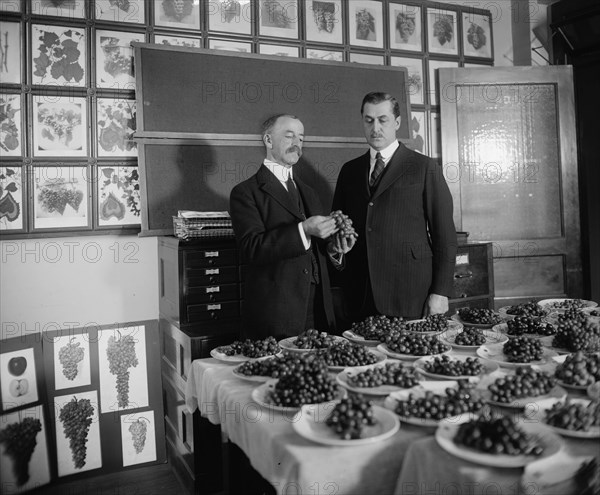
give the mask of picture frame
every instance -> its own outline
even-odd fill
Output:
[[[68,394],[54,397],[54,401],[56,441],[56,455],[58,470],[58,476],[62,477],[78,473],[97,469],[102,467],[101,439],[100,434],[100,420],[98,394],[96,390]],[[70,440],[65,433],[64,424],[72,414],[77,414],[91,420],[84,444],[81,448],[76,442],[72,448]],[[80,450],[73,450],[78,447],[84,451],[84,456]]]
[[[128,90],[135,90],[135,83],[133,58],[134,54],[133,49],[130,44],[133,41],[143,42],[145,39],[144,33],[135,33],[118,31],[96,30],[96,86],[100,88],[104,88]]]
[[[33,168],[33,183],[32,187],[33,197],[33,230],[76,228],[86,228],[90,226],[89,216],[90,206],[90,196],[89,189],[90,177],[86,166],[62,166],[38,165]]]
[[[88,335],[83,333],[72,333],[70,329],[51,337],[47,334],[45,341],[51,349],[47,351],[52,353],[53,371],[53,389],[57,391],[74,388],[85,387],[91,385],[91,349]]]
[[[374,48],[384,48],[383,35],[383,7],[381,2],[370,0],[354,0],[348,3],[348,23],[349,41],[351,45]]]
[[[196,48],[202,48],[202,40],[199,38],[176,36],[161,35],[155,34],[154,37],[154,43],[158,44],[174,46],[178,46]]]
[[[129,0],[126,2],[117,2],[109,0],[95,0],[95,17],[98,21],[131,23],[140,24],[145,24],[145,0]]]
[[[350,55],[350,62],[354,63],[358,63],[376,65],[385,65],[385,63],[383,55],[369,54],[352,52]]]
[[[250,35],[252,31],[252,27],[254,16],[252,0],[210,0],[206,5],[205,15],[208,20],[208,27],[209,31],[222,32],[236,34]]]
[[[21,466],[22,459],[16,459],[7,452],[7,448],[3,448],[0,457],[0,474],[4,493],[4,488],[13,493],[23,493],[47,484],[51,481],[51,474],[48,451],[49,426],[42,404],[25,409],[9,412],[0,416],[0,431],[8,433],[7,437],[12,437],[18,441],[22,439],[26,429],[29,435],[34,432],[35,443],[26,467]]]
[[[343,62],[344,57],[344,53],[342,51],[330,50],[326,50],[307,47],[306,50],[306,58],[327,61],[334,61]]]
[[[31,12],[33,15],[52,16],[66,17],[70,19],[84,19],[85,7],[86,2],[74,0],[32,0],[31,5]]]
[[[0,0],[0,11],[4,12],[15,13],[20,13],[21,11],[21,1],[19,0]]]
[[[493,42],[491,16],[486,14],[477,14],[470,12],[462,12],[462,39],[463,53],[465,57],[472,57],[493,60]]]
[[[21,96],[20,94],[0,93],[0,148],[3,158],[10,157],[18,157],[23,156],[22,112],[23,105]]]
[[[427,32],[427,43],[429,53],[452,55],[458,55],[457,22],[457,12],[452,10],[447,10],[426,8]]]
[[[115,165],[98,166],[97,193],[97,206],[98,218],[97,223],[99,227],[109,227],[141,224],[141,216],[139,174],[137,166],[113,164]]]
[[[430,105],[438,105],[438,93],[437,95],[438,86],[437,82],[438,80],[438,76],[436,70],[442,68],[454,68],[459,67],[458,61],[434,60],[429,59],[428,64],[428,84],[427,86],[428,90],[427,92]],[[439,88],[439,89],[443,96],[443,88]]]
[[[209,39],[209,48],[219,50],[231,51],[243,53],[252,53],[252,44],[249,42],[245,42],[229,40],[218,39],[214,38],[215,39]]]
[[[154,5],[154,22],[155,26],[161,26],[181,29],[200,30],[200,15],[199,2],[192,0],[155,0]]]
[[[5,48],[1,56],[0,71],[1,80],[3,84],[21,84],[22,80],[22,60],[26,59],[21,53],[21,23],[17,22],[8,22],[0,21],[0,37],[2,40],[2,44]]]
[[[424,111],[419,111],[411,110],[411,124],[410,126],[412,138],[411,143],[411,149],[412,149],[422,154],[427,155],[428,149],[427,144],[427,123]]]
[[[25,226],[24,219],[27,218],[26,199],[24,203],[23,190],[24,181],[23,178],[24,168],[20,166],[15,166],[8,164],[4,166],[0,165],[0,232],[10,233],[24,231]]]
[[[293,39],[298,39],[298,20],[299,16],[298,5],[298,0],[259,0],[259,16],[258,23],[260,36],[275,37]]]
[[[312,41],[326,43],[339,44],[343,44],[343,23],[342,0],[305,0],[305,36],[307,41]]]
[[[98,143],[97,156],[102,158],[111,157],[137,157],[137,145],[133,139],[133,135],[136,129],[136,101],[132,99],[96,98],[97,115],[97,138]]]
[[[43,376],[42,353],[41,340],[36,342],[34,338],[22,338],[16,337],[2,341],[2,351],[0,355],[0,412],[5,412],[21,408],[39,402],[44,393],[41,386],[40,377]]]
[[[259,43],[259,54],[291,57],[299,58],[299,48],[295,46],[291,46]]]
[[[411,105],[420,105],[424,104],[424,95],[425,81],[423,69],[423,60],[419,58],[402,57],[392,56],[390,60],[390,66],[406,67],[408,74],[408,83],[407,90]]]
[[[389,45],[391,49],[422,52],[423,48],[423,37],[422,10],[420,6],[407,4],[395,3],[389,3],[389,26],[390,40]]]
[[[153,410],[147,410],[134,413],[129,413],[121,415],[121,438],[123,466],[128,466],[150,462],[157,460],[156,440],[155,429],[155,419]]]
[[[33,135],[34,157],[49,157],[53,156],[64,157],[86,157],[88,148],[87,139],[87,102],[85,97],[49,96],[33,95]]]
[[[435,111],[430,111],[429,116],[429,141],[428,139],[429,156],[432,158],[441,158],[441,125],[440,116],[439,112]]]
[[[32,84],[37,85],[68,86],[85,86],[87,81],[86,72],[87,63],[86,58],[86,30],[69,26],[47,25],[33,24],[31,33],[32,47]]]

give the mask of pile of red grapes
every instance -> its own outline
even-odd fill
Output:
[[[524,316],[517,316],[513,319],[507,321],[508,329],[507,334],[513,336],[520,336],[526,334],[534,334],[547,336],[555,334],[556,330],[552,324],[541,320],[537,317],[528,316],[522,315]]]
[[[519,363],[529,363],[540,360],[542,358],[544,349],[540,340],[523,336],[519,336],[508,340],[503,346],[503,352],[508,362]]]
[[[349,367],[373,364],[378,361],[377,356],[369,351],[365,346],[347,341],[338,341],[329,347],[318,351],[318,355],[325,361],[328,366],[336,366]]]
[[[299,407],[305,404],[314,404],[334,400],[338,392],[338,387],[334,380],[328,373],[327,365],[321,360],[310,355],[304,362],[303,366],[295,367],[292,373],[280,377],[275,384],[273,389],[268,395],[268,400],[274,405],[282,407]]]
[[[481,345],[485,344],[486,340],[485,336],[481,330],[473,327],[466,327],[464,330],[456,335],[454,340],[455,344],[460,345],[470,346]]]
[[[331,217],[335,220],[338,230],[335,234],[346,238],[353,237],[355,240],[358,236],[352,224],[352,220],[340,210],[337,210],[330,213],[330,217]]]
[[[408,367],[398,362],[389,362],[381,366],[377,366],[358,373],[353,375],[348,375],[347,381],[349,385],[359,388],[378,387],[378,386],[387,385],[397,386],[403,388],[409,388],[417,385],[418,379],[412,367]]]
[[[526,303],[522,303],[514,306],[510,306],[507,310],[507,314],[512,315],[521,316],[538,317],[542,317],[546,315],[547,311],[545,310],[534,301],[531,301]]]
[[[430,373],[434,374],[457,377],[458,376],[478,376],[483,370],[483,365],[479,359],[474,357],[467,357],[464,361],[453,359],[446,355],[441,356],[437,356],[431,361],[424,362],[424,370]]]
[[[500,323],[502,321],[499,315],[489,309],[485,308],[461,308],[458,312],[460,319],[465,322],[475,324],[480,324],[491,325]]]
[[[239,373],[248,376],[261,376],[273,378],[278,378],[292,374],[297,370],[302,372],[307,362],[315,358],[309,354],[305,355],[301,354],[284,354],[280,356],[274,356],[263,360],[251,361],[247,361],[239,365],[235,370]]]
[[[444,331],[448,328],[448,321],[446,317],[442,314],[438,314],[434,315],[429,315],[422,321],[407,324],[406,329],[407,331],[416,332],[436,332],[440,333]]]
[[[249,339],[243,341],[235,341],[229,345],[218,347],[217,351],[229,356],[239,355],[240,354],[246,357],[253,358],[258,358],[276,354],[281,350],[276,340],[274,337],[270,336],[265,339],[253,341]]]
[[[384,341],[386,336],[390,334],[390,332],[404,330],[406,326],[404,320],[398,317],[390,317],[383,315],[378,315],[376,316],[369,316],[362,321],[353,323],[350,330],[354,333],[361,336],[367,340],[373,340]]]
[[[415,333],[399,332],[394,331],[386,337],[385,342],[388,348],[392,351],[400,354],[420,356],[440,354],[452,348],[438,340],[436,336],[432,335],[424,335]]]
[[[568,400],[565,402],[556,402],[551,408],[546,410],[546,423],[552,426],[566,430],[588,432],[592,426],[600,426],[600,403],[598,400],[590,402],[588,405],[580,402],[572,402]]]
[[[300,349],[308,349],[327,348],[335,342],[335,337],[326,332],[322,332],[315,329],[309,329],[299,335],[293,342],[294,345]]]
[[[373,426],[377,422],[372,409],[372,402],[366,400],[361,394],[352,394],[339,402],[335,407],[331,414],[326,420],[326,424],[334,430],[342,439],[347,440],[360,439],[365,426]]]
[[[556,378],[568,385],[582,386],[586,386],[600,380],[600,354],[596,353],[592,354],[586,354],[580,350],[567,356],[564,362],[559,365],[555,372]]]
[[[455,443],[469,447],[485,453],[509,455],[533,455],[538,456],[543,453],[543,447],[535,444],[534,440],[527,433],[520,429],[513,419],[507,416],[494,419],[480,417],[460,425],[454,439]]]
[[[571,309],[562,314],[558,315],[557,331],[552,343],[553,347],[562,348],[572,352],[580,351],[593,352],[600,350],[600,324],[596,318],[586,316],[586,314],[576,310]]]
[[[550,304],[549,308],[550,307],[554,309],[564,309],[568,310],[579,309],[583,308],[586,305],[584,301],[580,299],[566,299],[562,301],[556,301]]]
[[[488,388],[491,393],[491,400],[495,402],[504,403],[510,403],[517,399],[528,397],[537,397],[549,393],[556,383],[556,379],[549,373],[535,370],[529,367],[518,367],[513,375],[508,375],[504,377],[497,378]]]
[[[431,391],[426,391],[424,397],[417,397],[411,393],[406,401],[398,401],[394,411],[401,417],[409,417],[436,420],[441,420],[448,417],[471,412],[477,412],[483,407],[485,403],[471,385],[463,381],[458,381],[458,388],[447,387],[445,391],[445,395],[437,394]]]

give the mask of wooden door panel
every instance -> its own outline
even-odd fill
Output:
[[[583,292],[580,251],[579,207],[574,106],[571,67],[560,66],[532,68],[440,69],[440,88],[444,88],[441,103],[442,151],[444,170],[454,198],[454,217],[457,229],[469,232],[471,240],[493,242],[496,307],[528,299],[555,296],[581,297]]]

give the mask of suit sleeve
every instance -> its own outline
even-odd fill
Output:
[[[230,214],[235,235],[240,248],[243,261],[258,264],[271,264],[280,260],[288,259],[307,254],[300,235],[297,222],[286,223],[275,228],[267,229],[263,216],[250,189],[244,187],[236,186],[232,191],[230,197]]]
[[[433,275],[430,293],[453,297],[453,284],[457,247],[456,229],[453,220],[453,203],[450,191],[443,175],[442,169],[435,160],[428,160],[428,168],[426,176],[426,203],[428,227],[432,244],[433,258]]]

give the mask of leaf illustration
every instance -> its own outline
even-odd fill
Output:
[[[17,187],[15,183],[14,182],[10,182],[5,188],[6,191],[13,192],[17,192]]]
[[[66,59],[62,59],[55,61],[52,65],[51,70],[51,74],[54,79],[58,79],[60,77],[64,75],[65,69],[68,64],[65,60]]]
[[[46,31],[44,31],[42,36],[39,38],[43,43],[46,47],[50,48],[54,45],[59,43],[59,36],[54,33]]]
[[[40,77],[44,77],[46,73],[47,67],[51,65],[51,62],[49,58],[45,53],[41,53],[40,56],[34,59],[34,62],[36,66],[36,70],[33,74]]]
[[[52,141],[54,141],[55,137],[52,132],[45,128],[43,128],[41,132],[42,137],[43,137]]]
[[[115,171],[114,168],[104,168],[102,171],[103,175],[107,178],[110,179]]]
[[[15,171],[9,168],[6,168],[6,176],[10,177],[11,176],[15,174]]]
[[[80,50],[78,48],[78,43],[77,43],[71,39],[67,39],[62,44],[64,48],[64,53],[68,62],[73,63],[78,61],[81,54]]]
[[[70,63],[72,64],[67,64],[65,68],[63,73],[63,77],[68,81],[72,80],[72,79],[78,82],[83,78],[84,74],[83,68],[77,63]]]

